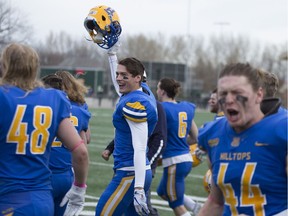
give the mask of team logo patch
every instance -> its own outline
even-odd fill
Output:
[[[219,138],[215,138],[215,139],[208,140],[208,145],[211,147],[217,146],[219,143]]]
[[[238,147],[240,143],[240,138],[238,137],[234,137],[231,143],[231,146],[234,147]]]
[[[14,212],[14,208],[11,207],[11,208],[6,209],[1,212],[2,215],[5,216],[13,216]]]
[[[261,143],[256,141],[255,144],[255,146],[259,146],[257,147],[262,146],[268,146],[270,144],[265,143]]]
[[[128,103],[126,104],[127,106],[132,108],[135,109],[141,110],[145,110],[145,106],[143,105],[139,102],[135,102],[133,103]]]

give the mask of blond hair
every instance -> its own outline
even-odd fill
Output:
[[[11,85],[16,86],[26,91],[33,90],[35,88],[43,85],[41,82],[36,80],[38,69],[39,71],[39,57],[36,51],[32,48],[26,45],[15,43],[11,43],[5,47],[2,53],[1,58],[1,64],[3,76],[1,82],[0,80],[0,85],[7,84]]]
[[[258,69],[253,67],[248,63],[233,63],[226,65],[220,73],[219,78],[219,79],[226,76],[242,76],[246,77],[248,81],[251,85],[253,89],[255,92],[261,87],[262,87],[263,80],[262,82],[263,75],[262,72]]]
[[[69,99],[74,102],[78,103],[82,105],[85,103],[85,99],[84,97],[87,92],[88,92],[87,88],[78,81],[72,74],[67,71],[57,71],[55,74],[61,78],[62,78],[62,88],[67,94]]]

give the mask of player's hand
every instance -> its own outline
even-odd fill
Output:
[[[117,42],[109,49],[108,50],[108,55],[116,55],[118,51],[121,44],[120,39],[120,37]]]
[[[195,155],[202,163],[203,161],[203,157],[205,154],[206,153],[197,147],[195,151]]]
[[[108,161],[111,154],[112,153],[108,150],[104,150],[102,153],[102,155],[101,155],[104,160]]]
[[[144,189],[135,189],[134,192],[134,205],[136,212],[140,215],[147,215],[149,214],[149,210],[147,205],[146,198],[145,194]]]
[[[63,207],[68,201],[68,204],[65,211],[64,216],[78,216],[83,209],[84,207],[85,199],[86,187],[81,187],[75,186],[74,183],[69,191],[68,191],[60,204],[60,207]]]
[[[162,166],[163,164],[162,156],[161,154],[157,160],[157,166]]]

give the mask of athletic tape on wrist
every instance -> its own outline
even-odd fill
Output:
[[[88,186],[84,183],[82,184],[75,182],[73,184],[78,187],[82,188],[86,188]]]

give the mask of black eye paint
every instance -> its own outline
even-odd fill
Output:
[[[236,100],[242,104],[244,107],[245,105],[245,104],[248,100],[248,98],[244,96],[240,95],[237,95],[236,98]],[[223,106],[226,102],[226,97],[223,97],[219,99],[218,102],[220,105],[221,106]]]
[[[237,102],[238,100],[245,108],[245,104],[248,100],[248,98],[244,96],[240,95],[237,95],[236,98]]]

